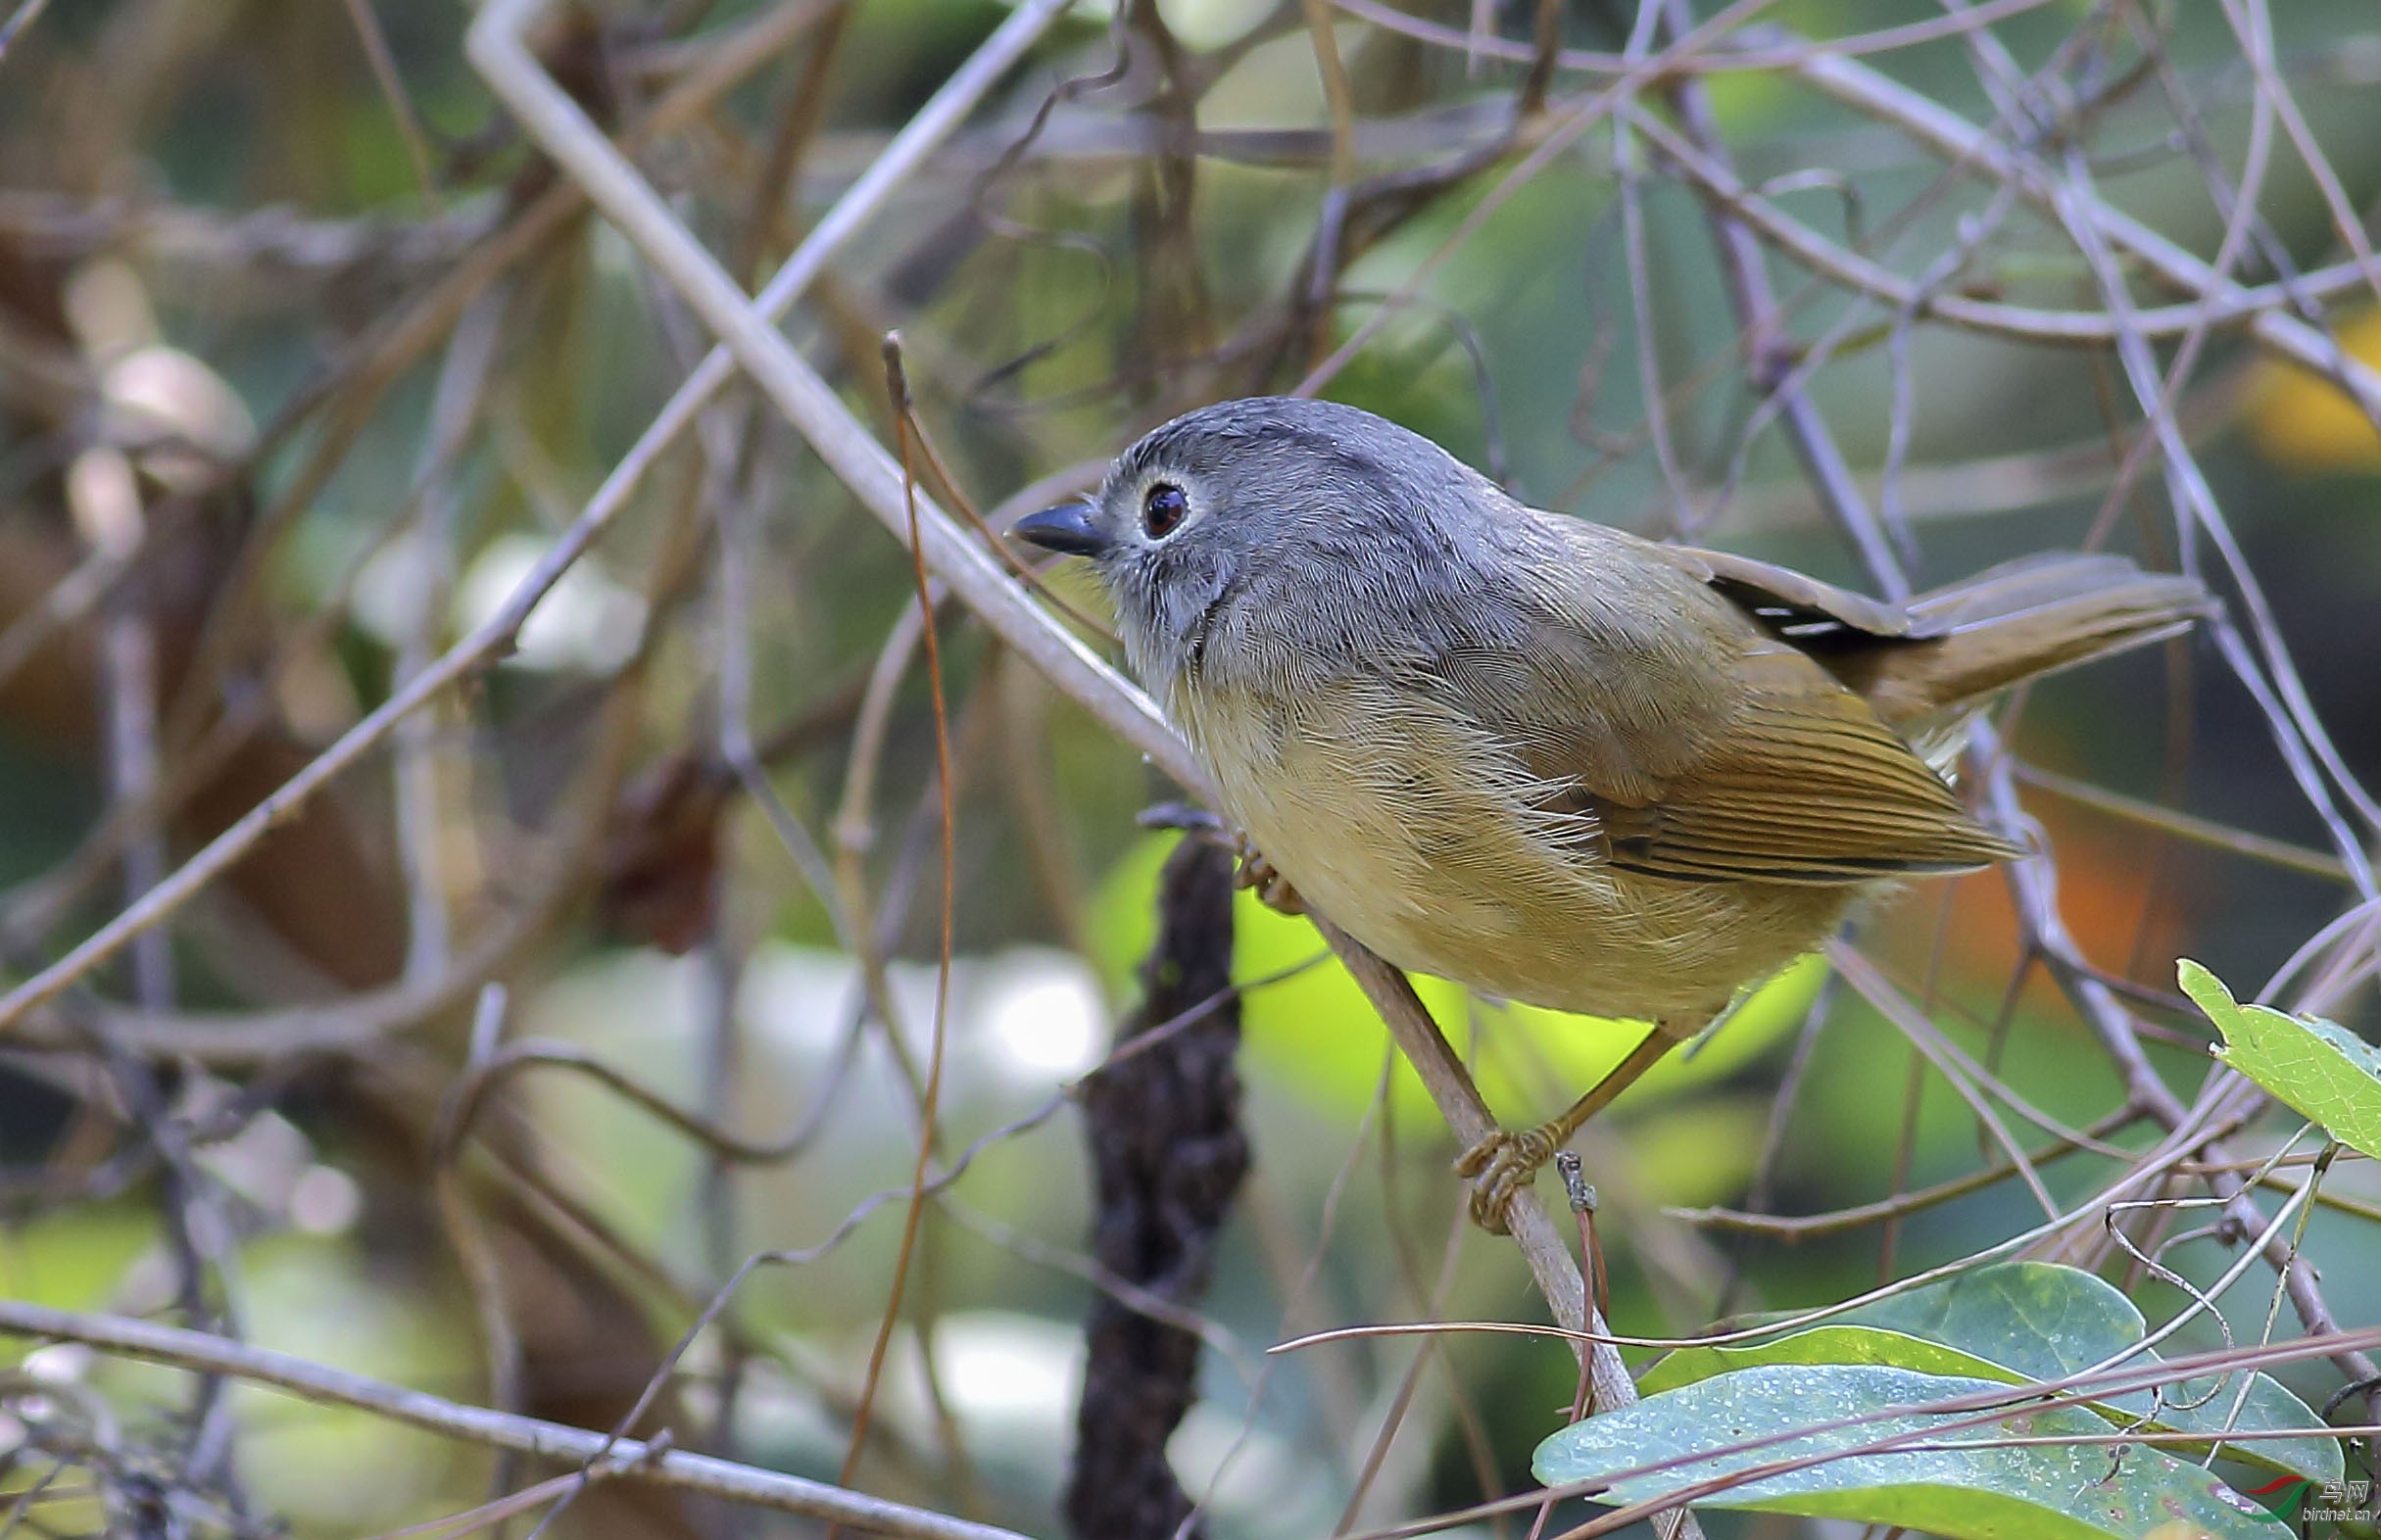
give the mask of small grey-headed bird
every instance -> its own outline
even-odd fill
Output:
[[[1470,1150],[1458,1170],[1481,1177],[1474,1212],[1495,1228],[1507,1194],[1669,1046],[1700,1033],[1742,990],[1822,942],[1861,898],[1909,876],[1970,871],[2018,851],[1968,814],[1946,779],[1970,724],[1994,694],[2036,675],[2175,635],[2211,604],[2200,584],[2105,554],[2028,557],[1894,606],[1743,556],[1664,544],[1525,505],[1426,439],[1361,409],[1327,402],[1263,397],[1208,406],[1152,430],[1115,460],[1095,498],[1024,517],[1015,535],[1093,561],[1114,602],[1131,664],[1212,774],[1225,812],[1296,894],[1388,961],[1535,1006],[1653,1022],[1646,1042],[1559,1120]]]

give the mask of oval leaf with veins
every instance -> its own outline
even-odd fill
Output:
[[[2180,986],[2225,1035],[2225,1043],[2215,1056],[2300,1114],[2323,1128],[2332,1139],[2381,1160],[2381,1051],[2337,1024],[2317,1018],[2295,1017],[2264,1006],[2237,1002],[2225,986],[2201,964],[2185,958],[2177,964]]]
[[[1726,1482],[1718,1491],[1686,1497],[1694,1506],[1790,1514],[1910,1528],[1955,1540],[2135,1540],[2169,1523],[2211,1540],[2281,1540],[2289,1526],[2208,1472],[2149,1446],[2059,1440],[2108,1437],[2110,1424],[2079,1407],[2014,1406],[1975,1426],[1954,1426],[1976,1416],[1914,1410],[2006,1386],[1993,1381],[1868,1366],[1767,1366],[1721,1374],[1573,1424],[1540,1443],[1532,1468],[1546,1484],[1596,1483],[1586,1495],[1613,1506],[1662,1498],[1713,1479]],[[1858,1453],[1889,1438],[1906,1442],[1891,1451]]]

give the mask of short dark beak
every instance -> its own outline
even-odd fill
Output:
[[[1085,503],[1068,503],[1029,514],[1017,520],[1010,528],[1010,534],[1053,552],[1081,556],[1097,556],[1107,549],[1108,542],[1093,523],[1093,509]]]

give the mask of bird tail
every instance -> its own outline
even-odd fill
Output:
[[[2125,557],[2103,554],[2053,553],[2015,560],[1912,600],[1907,606],[1913,640],[1930,639],[1932,645],[1911,650],[1924,676],[1923,697],[1937,712],[1980,705],[1989,696],[2022,681],[2172,637],[2217,609],[2214,600],[2195,578],[2144,570]]]

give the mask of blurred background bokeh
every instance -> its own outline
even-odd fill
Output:
[[[269,834],[169,923],[0,1037],[0,1296],[158,1317],[472,1401],[607,1428],[627,1411],[714,1288],[764,1248],[800,1253],[739,1289],[654,1409],[681,1443],[831,1480],[846,1455],[899,1250],[935,1018],[940,925],[935,718],[908,557],[760,397],[734,391],[538,608],[517,644]],[[13,985],[63,955],[497,610],[708,347],[709,335],[607,223],[589,215],[466,67],[456,6],[134,0],[0,7],[0,975]],[[1324,389],[1437,438],[1531,502],[1861,585],[1868,575],[1803,477],[1742,348],[1705,204],[1637,135],[1579,137],[1510,193],[1495,190],[1545,129],[1523,115],[1540,6],[1439,0],[1156,0],[1067,13],[837,259],[787,323],[852,411],[892,442],[878,338],[899,331],[919,418],[948,477],[927,477],[996,520],[1079,486],[1140,430],[1201,401],[1292,386],[1380,316]],[[950,983],[933,1158],[962,1172],[926,1208],[852,1482],[868,1491],[1055,1534],[1081,1375],[1090,1170],[1074,1101],[1140,987],[1169,784],[958,609],[939,625],[956,809]],[[1252,1169],[1203,1311],[1201,1394],[1170,1452],[1211,1534],[1269,1540],[1385,1525],[1524,1486],[1530,1447],[1561,1420],[1577,1369],[1560,1345],[1513,1338],[1361,1341],[1266,1356],[1304,1330],[1432,1317],[1543,1320],[1510,1247],[1465,1231],[1451,1138],[1310,928],[1242,898],[1238,970]],[[1821,1215],[1976,1172],[1999,1158],[1968,1105],[1888,1020],[1815,962],[1633,1092],[1581,1138],[1624,1330],[1686,1333],[1733,1312],[1843,1298],[2038,1222],[2021,1184],[1995,1182],[1901,1218],[1785,1239],[1674,1210]],[[2101,197],[2204,258],[2255,141],[2256,214],[2233,269],[2246,284],[2356,256],[2332,201],[2381,191],[2381,21],[2356,0],[1992,7],[1993,52],[1948,33],[1863,62],[2065,169],[2087,167]],[[2277,745],[2270,714],[2203,639],[2043,683],[2003,718],[2081,955],[2119,986],[2169,1083],[2193,1093],[2211,1034],[2174,994],[2174,958],[2207,961],[2246,997],[2357,896],[2333,832]],[[1769,258],[1786,318],[1763,366],[1806,388],[1922,582],[2087,543],[2178,560],[2171,489],[2115,354],[1925,320]],[[675,212],[755,288],[1007,10],[992,0],[568,0],[533,34],[540,57]],[[488,1493],[485,1451],[242,1387],[219,1387],[70,1346],[0,1349],[0,1371],[106,1409],[110,1434],[53,1493],[7,1516],[38,1534],[122,1527],[130,1492],[180,1492],[159,1533],[365,1535],[469,1509]],[[2381,435],[2337,386],[2218,325],[2196,342],[2170,401],[2348,775],[2381,773]],[[2103,312],[2091,267],[2053,220],[1784,67],[1712,74],[1707,98],[1744,184],[1897,272],[1998,302]],[[2084,1130],[2124,1106],[2104,1049],[2025,943],[2005,877],[1919,883],[1871,918],[1859,945],[1956,1042],[2044,1116]],[[1630,1035],[1425,985],[1510,1124],[1556,1111]],[[482,985],[506,993],[482,1029],[587,1053],[759,1148],[723,1152],[567,1064],[530,1066],[491,1089],[460,1133]],[[574,1507],[566,1530],[609,1535],[807,1533],[795,1521],[607,1484]],[[2381,1321],[2381,1229],[2368,1207],[2319,1210],[2307,1241],[2339,1321]],[[1959,12],[1871,0],[1790,0],[1758,23],[1830,39]],[[1633,9],[1581,0],[1546,8],[1562,42],[1601,58],[1629,46]],[[2340,286],[2304,311],[2381,365],[2370,288]],[[2254,14],[2296,124],[2265,119],[2234,24]],[[0,1418],[0,1505],[54,1467]],[[2112,1251],[2101,1260],[2154,1315],[2187,1297]],[[748,730],[781,815],[755,805],[727,764]],[[2070,1201],[2115,1169],[2100,1154],[2046,1166]],[[1558,113],[1590,99],[1610,72],[1554,71]],[[2381,1203],[2371,1164],[2342,1163],[2327,1191]],[[2204,1238],[2163,1255],[2205,1279],[2232,1254]],[[2341,1387],[2321,1362],[2283,1374],[2313,1405]],[[1310,11],[1345,79],[1339,137]],[[2254,1271],[2232,1296],[2254,1327],[2273,1279]],[[2296,1124],[2268,1118],[2234,1152],[2270,1150]],[[1813,1531],[1715,1515],[1715,1534]]]

